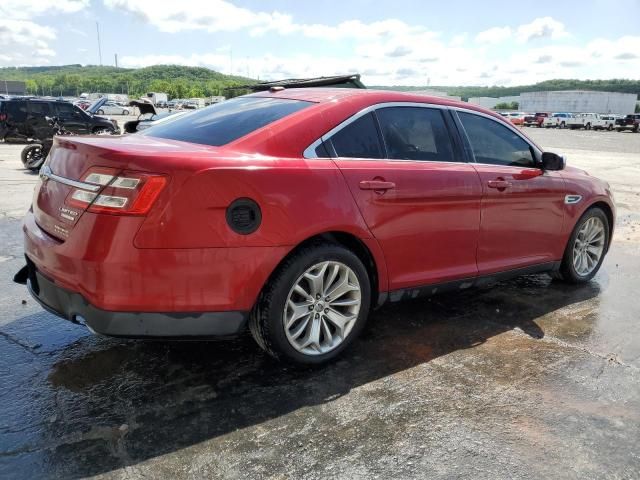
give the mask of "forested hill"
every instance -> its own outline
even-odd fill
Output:
[[[486,96],[490,97],[513,96],[525,92],[563,90],[593,90],[626,93],[631,93],[640,95],[640,80],[617,79],[605,80],[556,79],[537,83],[532,85],[527,85],[508,87],[493,86],[489,87],[475,86],[463,87],[465,86],[437,86],[405,87],[399,86],[369,87],[371,88],[390,89],[406,91],[419,90],[440,90],[452,95],[461,96],[465,101],[470,97]]]
[[[226,75],[206,68],[171,65],[159,65],[136,69],[118,68],[107,66],[94,66],[66,65],[64,66],[20,67],[0,68],[0,80],[21,80],[27,82],[27,90],[29,94],[64,95],[78,95],[83,92],[127,93],[133,97],[152,91],[165,92],[172,98],[186,98],[216,95],[229,95],[229,87],[254,83],[255,80],[243,77]],[[455,86],[368,86],[372,88],[400,90],[404,91],[433,89],[460,96],[465,100],[471,97],[483,96],[496,97],[517,95],[524,92],[559,90],[594,90],[640,94],[640,80],[615,79],[607,80],[588,80],[558,79],[541,82],[536,84],[509,87]],[[235,94],[245,93],[236,89]],[[366,77],[362,80],[367,83]]]
[[[26,82],[27,92],[31,94],[62,95],[78,95],[83,92],[128,93],[132,98],[152,91],[168,93],[171,98],[188,98],[227,94],[229,87],[255,82],[254,80],[242,77],[226,75],[206,68],[171,65],[159,65],[136,69],[118,68],[107,66],[96,66],[66,65],[65,66],[0,68],[0,80],[21,80]]]

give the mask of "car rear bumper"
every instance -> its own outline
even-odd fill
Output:
[[[179,338],[225,336],[237,334],[245,328],[249,312],[237,311],[207,312],[119,312],[103,310],[91,304],[80,294],[66,289],[40,273],[34,263],[27,258],[27,265],[16,275],[15,280],[21,283],[25,282],[32,296],[46,310],[66,320],[85,325],[93,332],[107,336],[133,338]]]

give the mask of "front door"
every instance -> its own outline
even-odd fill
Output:
[[[480,204],[482,191],[478,176],[472,165],[463,162],[455,152],[442,112],[438,108],[415,107],[386,107],[364,115],[332,136],[331,143],[337,155],[336,162],[343,174],[367,224],[383,250],[388,270],[390,290],[426,285],[456,279],[475,277],[477,273],[476,256],[480,218]]]
[[[564,181],[558,172],[548,172],[541,169],[533,147],[514,131],[496,120],[471,113],[458,112],[476,161],[474,165],[483,185],[482,212],[477,260],[480,275],[559,260],[563,247],[558,241],[563,222],[564,202]]]

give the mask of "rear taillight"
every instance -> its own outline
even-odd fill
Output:
[[[81,180],[86,183],[104,186],[98,193],[78,188],[71,191],[67,200],[69,205],[84,209],[90,212],[130,215],[142,215],[147,213],[168,181],[165,176],[145,173],[124,171],[119,173],[114,169],[99,167],[92,167]]]
[[[8,118],[7,114],[1,113],[0,114],[0,121],[6,121]]]

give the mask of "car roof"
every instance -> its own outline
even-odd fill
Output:
[[[250,97],[266,97],[281,98],[319,103],[339,103],[343,101],[358,100],[371,104],[391,102],[406,102],[427,103],[478,111],[499,118],[503,118],[497,113],[474,104],[442,97],[438,97],[399,91],[389,90],[359,89],[341,88],[314,87],[310,88],[297,88],[273,89],[246,95]]]

